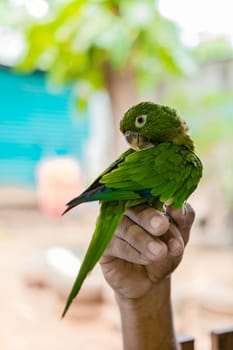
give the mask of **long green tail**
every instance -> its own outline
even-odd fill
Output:
[[[83,282],[87,275],[94,267],[102,255],[107,246],[111,239],[116,229],[122,218],[125,208],[125,201],[109,201],[107,202],[102,202],[100,212],[94,233],[83,261],[78,274],[68,298],[63,312],[62,317],[64,317],[67,311],[73,300],[77,295],[81,287]]]

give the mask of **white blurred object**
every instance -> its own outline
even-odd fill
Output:
[[[102,172],[105,167],[109,165],[109,158],[111,154],[111,150],[113,149],[113,141],[112,137],[113,133],[113,127],[111,119],[111,111],[109,99],[105,92],[99,92],[94,94],[90,100],[89,106],[90,122],[90,136],[86,146],[86,163],[88,170],[88,175],[91,181]]]
[[[77,273],[77,272],[80,268],[81,264],[81,260],[75,255],[70,251],[62,247],[54,247],[47,250],[46,255],[47,262],[59,273],[63,273],[65,276],[70,277],[76,277]]]
[[[189,46],[195,46],[208,35],[215,37],[223,36],[229,39],[233,44],[232,8],[232,2],[228,0],[215,1],[209,0],[204,1],[200,0],[193,1],[179,0],[175,1],[171,0],[159,0],[159,9],[162,15],[178,23],[181,28],[182,38],[184,43]]]
[[[55,290],[56,293],[65,299],[67,298],[80,268],[82,259],[81,255],[75,253],[71,250],[63,247],[55,246],[48,249],[45,252],[26,260],[24,267],[24,275],[26,282],[29,286],[42,287],[49,287]],[[94,270],[88,275],[82,287],[78,296],[77,301],[86,302],[102,302],[104,297],[103,290],[103,284],[104,280],[100,271],[99,266],[96,266]]]
[[[212,312],[221,313],[229,315],[233,315],[233,285],[232,281],[224,281],[204,280],[199,289],[199,302],[202,307]]]

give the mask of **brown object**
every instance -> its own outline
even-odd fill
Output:
[[[233,350],[233,325],[225,328],[217,329],[211,331],[211,349],[209,350]],[[180,342],[181,350],[194,350],[194,337],[190,336],[180,336],[178,339],[179,344]]]
[[[210,350],[232,350],[233,348],[233,326],[225,328],[210,331],[211,332],[211,339],[212,349]]]
[[[181,346],[181,350],[194,350],[194,337],[192,336],[180,336],[178,340]]]

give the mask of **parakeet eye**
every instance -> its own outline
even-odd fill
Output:
[[[141,115],[137,117],[135,121],[135,126],[139,128],[143,127],[145,124],[147,119],[147,115]]]

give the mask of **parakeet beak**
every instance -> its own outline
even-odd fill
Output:
[[[150,148],[154,146],[151,142],[142,135],[139,133],[133,131],[127,130],[124,134],[125,137],[127,142],[128,142],[131,147],[132,148],[137,151],[144,149]]]

